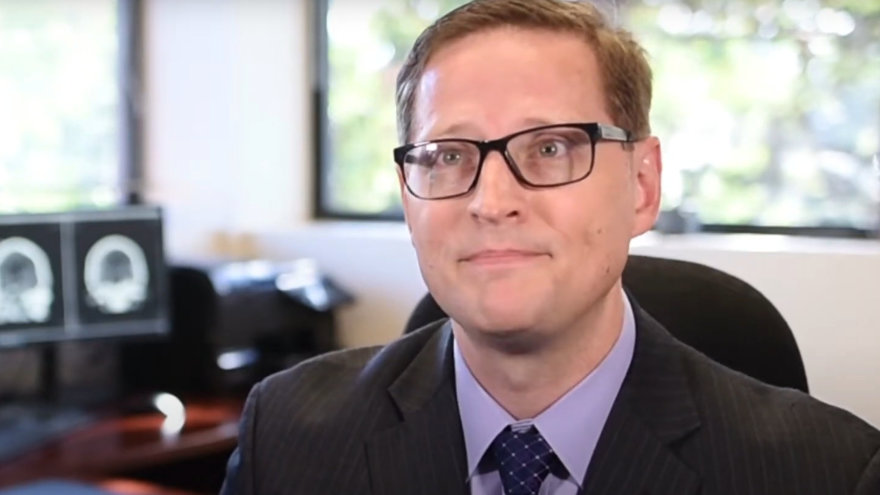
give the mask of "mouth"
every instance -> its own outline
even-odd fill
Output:
[[[462,262],[478,265],[490,266],[495,265],[505,265],[530,262],[538,259],[547,255],[547,253],[526,250],[510,249],[488,249],[475,252],[463,258]]]

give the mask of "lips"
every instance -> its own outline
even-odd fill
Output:
[[[547,254],[537,251],[517,249],[483,249],[470,254],[464,257],[461,261],[477,264],[503,264],[530,261]]]

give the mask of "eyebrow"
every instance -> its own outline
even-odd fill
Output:
[[[478,135],[480,134],[472,124],[461,122],[445,127],[442,131],[431,137],[425,137],[424,140],[450,138],[456,138],[471,135]],[[577,121],[579,119],[565,119],[553,121],[544,118],[530,117],[523,120],[520,127],[512,132],[517,132],[521,130],[547,125]],[[473,139],[490,139],[482,137]]]
[[[424,139],[432,139],[452,137],[459,137],[470,134],[473,135],[478,134],[474,126],[466,123],[457,123],[444,128],[443,128],[442,132],[437,133],[432,137],[427,137]]]

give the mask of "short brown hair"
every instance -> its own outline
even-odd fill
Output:
[[[644,51],[628,31],[612,26],[603,13],[592,3],[561,0],[474,0],[444,15],[423,31],[416,40],[397,77],[396,102],[399,140],[404,143],[410,139],[416,88],[431,56],[446,44],[471,34],[505,26],[568,32],[582,37],[593,48],[599,66],[606,108],[615,124],[630,131],[639,139],[650,134],[649,114],[652,94],[651,71]]]

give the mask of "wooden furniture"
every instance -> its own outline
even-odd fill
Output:
[[[0,488],[44,478],[67,478],[85,481],[109,488],[120,493],[156,493],[153,483],[170,488],[162,492],[168,495],[210,493],[217,493],[223,478],[225,461],[236,445],[238,423],[243,402],[242,398],[201,398],[184,400],[186,408],[186,422],[178,433],[162,433],[164,416],[157,412],[150,412],[133,414],[111,408],[101,414],[98,421],[36,450],[24,454],[16,460],[0,465]]]

